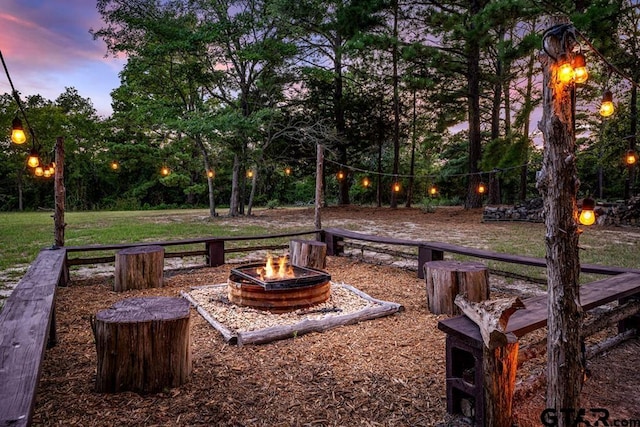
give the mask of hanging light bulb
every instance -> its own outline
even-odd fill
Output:
[[[634,150],[631,149],[626,152],[625,157],[625,162],[628,166],[632,166],[636,163],[638,159],[638,155],[637,154]]]
[[[39,166],[40,162],[38,151],[34,148],[32,148],[27,159],[27,163],[29,167],[34,168],[38,166]]]
[[[401,186],[399,182],[395,182],[393,186],[393,191],[397,193],[400,192],[401,188]]]
[[[573,65],[573,78],[576,84],[580,84],[586,82],[588,78],[588,74],[584,55],[581,53],[579,53],[574,56]]]
[[[486,193],[486,185],[482,182],[481,182],[478,184],[477,191],[479,194],[483,194]]]
[[[340,181],[344,179],[345,175],[345,174],[341,169],[336,175],[338,180],[340,180]]]
[[[600,109],[600,115],[604,117],[609,117],[614,113],[615,109],[613,102],[612,93],[610,90],[604,92]]]
[[[284,169],[285,175],[290,176],[292,171],[290,167],[287,167]]]
[[[163,166],[161,169],[161,175],[164,176],[168,176],[170,174],[170,170],[167,166]]]
[[[428,192],[431,197],[435,197],[437,195],[438,191],[436,186],[434,185],[432,185],[429,189],[429,191]]]
[[[362,182],[363,187],[367,188],[368,187],[370,186],[370,179],[369,181],[368,177],[365,177]]]
[[[26,142],[26,136],[21,120],[16,116],[12,122],[12,131],[11,140],[16,144],[20,145]]]
[[[55,163],[51,162],[53,163],[49,163],[44,169],[45,172],[49,171],[48,172],[48,176],[46,177],[53,176],[55,173]]]
[[[558,62],[557,77],[559,81],[565,84],[569,83],[573,80],[574,76],[574,71],[572,66],[568,59],[566,53],[559,56]]]
[[[583,225],[588,226],[594,224],[595,220],[595,214],[594,210],[595,206],[595,201],[588,197],[583,199],[582,208],[579,218],[579,222]]]
[[[40,177],[42,177],[44,174],[44,170],[42,166],[37,166],[34,170],[34,175]]]
[[[115,160],[111,162],[110,166],[113,171],[114,169],[114,171],[119,169],[119,163]]]
[[[215,172],[211,169],[209,169],[206,174],[208,178],[214,178],[215,176]]]
[[[48,165],[44,167],[43,168],[43,176],[46,178],[50,178],[54,173],[54,169],[50,166],[52,165]]]

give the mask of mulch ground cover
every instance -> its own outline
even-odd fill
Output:
[[[113,276],[73,277],[68,287],[58,289],[56,301],[57,311],[58,345],[47,350],[40,380],[33,425],[90,426],[411,426],[464,425],[462,421],[446,414],[445,375],[445,335],[437,329],[437,322],[444,317],[432,315],[427,309],[424,282],[412,271],[390,266],[366,264],[354,258],[328,257],[327,270],[335,281],[351,284],[374,298],[403,304],[404,311],[385,317],[261,345],[236,346],[227,344],[219,333],[195,311],[191,311],[191,327],[193,370],[188,382],[182,386],[147,395],[132,393],[102,394],[94,392],[96,369],[96,351],[89,318],[123,298],[153,295],[176,296],[192,287],[226,282],[231,265],[167,272],[164,288],[116,293],[112,291]],[[583,388],[584,408],[607,408],[615,419],[640,419],[639,376],[640,344],[634,339],[589,362],[591,376]],[[516,421],[519,426],[541,425],[539,417],[544,405],[544,382],[528,381],[544,372],[543,361],[522,366],[517,375],[520,384],[534,384],[518,391],[515,404]]]

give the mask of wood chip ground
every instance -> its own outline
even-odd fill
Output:
[[[227,281],[230,266],[185,270],[167,276],[164,288],[116,293],[112,291],[113,277],[74,278],[68,287],[58,289],[57,300],[58,345],[47,351],[42,371],[33,425],[42,426],[413,426],[465,425],[446,414],[444,334],[435,327],[441,316],[433,316],[426,308],[425,285],[414,272],[391,266],[365,264],[355,259],[329,257],[327,268],[333,280],[352,284],[373,297],[402,304],[406,310],[391,316],[262,345],[231,346],[193,309],[191,329],[194,370],[188,383],[181,387],[149,395],[131,393],[99,394],[95,392],[96,352],[89,321],[90,316],[124,298],[135,296],[158,295],[176,296],[192,287]],[[584,384],[583,399],[585,408],[604,407],[617,419],[640,419],[639,375],[640,345],[637,338],[590,362],[591,378]],[[544,360],[526,362],[518,373],[518,383],[539,385],[518,390],[515,410],[518,426],[540,426],[539,416],[544,406],[544,383],[534,380],[544,373]],[[364,218],[372,219],[367,210],[361,210]],[[355,218],[359,211],[355,210],[348,214]],[[500,278],[492,277],[492,288]],[[481,226],[476,219],[470,227]]]

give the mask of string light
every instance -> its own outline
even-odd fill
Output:
[[[34,148],[32,148],[27,159],[27,165],[32,168],[34,168],[40,165],[40,161],[38,151]]]
[[[254,175],[254,174],[253,170],[248,170],[246,173],[246,177],[248,178],[252,178]]]
[[[625,157],[625,162],[628,166],[632,166],[636,163],[638,159],[638,155],[637,154],[634,150],[630,149],[626,152]]]
[[[338,171],[336,175],[338,180],[341,181],[344,179],[345,175],[345,173],[341,170],[339,171]]]
[[[167,176],[170,174],[170,170],[166,165],[161,168],[161,175],[166,177]]]
[[[368,187],[370,186],[370,179],[369,181],[368,177],[365,177],[362,182],[363,187],[367,188]]]
[[[119,169],[119,163],[115,160],[111,162],[110,166],[113,171],[114,169],[114,171]]]
[[[434,197],[436,197],[438,193],[437,187],[434,185],[433,185],[428,189],[429,196]]]
[[[574,57],[573,64],[573,79],[575,83],[580,84],[585,83],[588,78],[588,72],[586,66],[585,56],[581,53],[577,53]]]
[[[615,109],[613,102],[612,91],[608,90],[604,92],[600,109],[600,115],[603,117],[609,117],[614,113]]]
[[[477,191],[478,193],[482,195],[482,194],[486,193],[486,186],[483,181],[478,184]]]
[[[34,175],[38,177],[42,177],[44,174],[44,170],[42,166],[37,166],[34,170]]]
[[[292,171],[290,167],[287,167],[284,169],[285,175],[290,176]]]
[[[401,184],[399,182],[395,182],[393,186],[393,191],[396,193],[400,192],[401,188]]]
[[[595,206],[595,201],[588,197],[583,199],[582,208],[579,218],[579,222],[583,225],[587,226],[591,225],[595,223],[595,214],[594,210]]]
[[[558,60],[558,64],[557,77],[560,82],[566,84],[570,83],[574,77],[574,70],[571,64],[568,59],[566,54],[562,54]]]
[[[16,116],[12,122],[12,130],[11,139],[14,143],[18,145],[23,144],[26,140],[26,136],[21,120]]]
[[[211,169],[210,169],[206,172],[206,176],[211,179],[215,177],[215,172]]]

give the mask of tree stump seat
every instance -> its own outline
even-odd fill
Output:
[[[121,300],[109,308],[98,312],[92,322],[97,354],[96,392],[109,392],[132,391],[142,393],[158,392],[164,389],[178,386],[186,382],[192,369],[190,338],[190,304],[186,299],[171,297],[138,297]]]
[[[459,294],[465,295],[468,300],[474,302],[480,302],[489,298],[489,273],[485,264],[478,262],[466,262],[442,260],[426,262],[423,267],[426,284],[427,302],[429,310],[434,314],[443,314],[456,315],[461,313],[460,309],[454,303],[455,297]]]
[[[312,240],[294,239],[290,241],[290,263],[295,266],[319,269],[324,269],[326,266],[327,244],[323,242]]]
[[[135,289],[143,289],[163,287],[164,252],[164,247],[157,245],[149,245],[147,246],[137,246],[124,249],[117,252],[115,258],[115,270],[114,291],[118,292]]]

